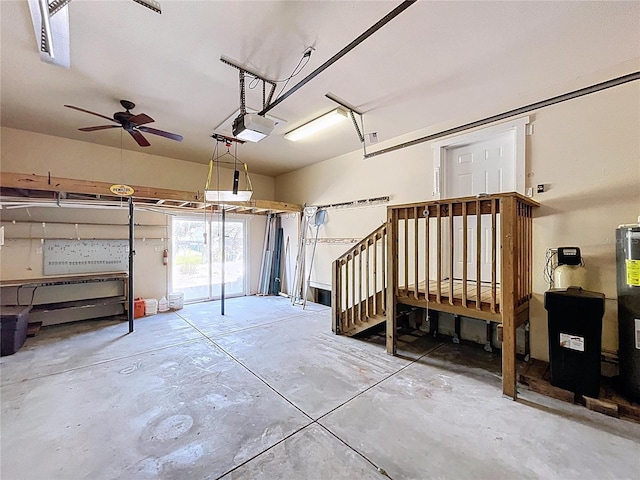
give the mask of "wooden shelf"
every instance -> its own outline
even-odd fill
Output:
[[[10,197],[15,201],[21,200],[55,203],[69,201],[79,201],[101,203],[127,200],[128,197],[116,196],[110,191],[111,183],[75,179],[8,172],[3,172],[0,178],[1,197]],[[204,202],[204,192],[184,191],[132,185],[134,192],[132,196],[135,204],[139,206],[188,210],[201,210],[210,208],[230,210],[236,213],[258,214],[277,213],[298,213],[302,211],[302,205],[265,200],[253,200],[241,202]]]
[[[32,312],[41,312],[43,313],[52,311],[71,310],[85,308],[90,308],[120,303],[125,303],[128,297],[124,296],[119,296],[99,298],[56,303],[52,303],[40,305],[37,305],[32,308]]]

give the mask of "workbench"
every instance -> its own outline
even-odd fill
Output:
[[[12,279],[0,281],[0,305],[5,306],[16,305],[33,306],[29,316],[29,323],[41,322],[43,326],[124,314],[127,298],[129,275],[125,272],[111,272],[113,273],[79,274],[63,276],[52,276],[24,279]]]

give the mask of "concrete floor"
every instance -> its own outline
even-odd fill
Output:
[[[426,336],[404,335],[399,358],[387,356],[379,336],[366,341],[331,335],[329,308],[311,304],[305,311],[281,297],[247,297],[229,300],[224,318],[219,315],[219,302],[190,305],[181,310],[136,320],[136,333],[127,335],[127,324],[103,319],[45,328],[14,355],[1,358],[1,480],[28,479],[307,479],[369,479],[389,477],[396,479],[451,478],[637,479],[640,471],[640,426],[528,392],[523,386],[518,403],[502,397],[498,356],[476,348]]]

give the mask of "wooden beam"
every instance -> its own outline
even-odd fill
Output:
[[[59,177],[54,177],[8,172],[2,172],[0,179],[0,187],[55,192],[63,192],[77,194],[98,195],[112,197],[116,197],[110,190],[112,183],[92,181]],[[203,202],[203,192],[196,192],[166,189],[135,185],[130,185],[134,190],[133,199],[172,200],[183,202]],[[251,200],[244,202],[225,202],[223,204],[281,213],[288,212],[302,212],[302,205],[265,200]]]
[[[331,286],[332,284],[331,297],[331,307],[332,329],[333,333],[339,334],[341,325],[340,316],[342,309],[341,305],[338,305],[338,299],[341,298],[340,283],[340,277],[339,273],[341,268],[338,260],[332,262],[332,279]]]
[[[416,300],[411,296],[399,297],[395,300],[401,304],[423,308],[427,308],[430,310],[439,311],[456,315],[466,316],[495,323],[501,323],[501,317],[499,313],[492,313],[487,310],[478,310],[465,307],[460,303],[461,301],[457,299],[454,300],[455,304],[451,306],[448,302],[438,303],[432,301],[426,302],[424,299]]]
[[[115,196],[110,190],[112,183],[82,180],[59,177],[51,177],[28,174],[24,174],[8,172],[3,172],[0,181],[1,187],[57,192],[62,191],[69,193],[98,195]],[[134,198],[144,198],[161,200],[196,201],[202,198],[202,194],[199,195],[195,192],[172,190],[141,186],[132,186],[134,189]]]
[[[251,201],[239,202],[224,202],[224,205],[250,208],[279,213],[284,213],[288,212],[299,213],[302,211],[302,205],[290,203],[262,200],[249,200]]]
[[[517,394],[515,360],[516,354],[516,334],[515,301],[517,276],[515,260],[515,243],[517,239],[516,224],[517,220],[516,197],[504,197],[500,199],[501,255],[501,299],[500,306],[502,314],[503,336],[502,361],[503,394],[517,400]]]
[[[387,231],[386,254],[386,270],[387,284],[386,307],[386,349],[388,354],[395,355],[397,348],[396,330],[397,326],[396,313],[396,304],[398,273],[397,250],[398,238],[398,216],[393,209],[387,209]]]

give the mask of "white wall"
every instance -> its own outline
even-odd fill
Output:
[[[161,157],[83,142],[2,127],[0,131],[0,172],[24,173],[77,179],[189,191],[203,191],[206,180],[208,165]],[[122,209],[110,210],[60,208],[35,208],[0,211],[6,239],[1,255],[0,279],[36,278],[43,275],[42,238],[128,238],[128,210],[125,202]],[[162,252],[155,247],[169,248],[170,220],[166,215],[136,210],[135,214],[136,230],[134,278],[135,297],[158,298],[168,293],[168,268],[162,264]],[[257,288],[265,223],[264,216],[252,215],[248,217],[249,247],[250,292],[255,293]],[[274,200],[274,179],[261,175],[251,175],[255,199]],[[233,172],[223,168],[221,182],[231,185]],[[46,225],[44,231],[41,226],[43,221]]]
[[[628,84],[529,113],[534,134],[527,137],[527,187],[542,183],[548,185],[548,192],[533,197],[543,205],[535,211],[534,230],[534,295],[531,314],[531,344],[533,357],[548,359],[546,315],[543,305],[543,293],[549,287],[543,282],[544,253],[547,248],[561,246],[581,246],[589,274],[589,289],[604,292],[607,298],[603,332],[603,349],[617,351],[617,323],[615,273],[615,229],[619,224],[635,222],[640,212],[640,82]],[[430,143],[425,143],[364,161],[360,150],[276,178],[276,196],[278,200],[312,205],[327,204],[390,195],[392,205],[431,199],[433,190],[433,153]],[[356,209],[330,210],[320,236],[362,238],[387,219],[384,206]],[[318,283],[330,283],[330,263],[346,249],[320,243],[317,250],[314,277]],[[409,136],[395,139],[372,150],[436,132],[422,129]]]
[[[2,172],[26,173],[46,176],[50,172],[51,176],[122,184],[191,191],[203,191],[207,178],[209,158],[201,159],[204,163],[189,162],[166,157],[161,157],[136,151],[131,151],[36,133],[1,127],[0,132],[0,168]],[[274,179],[263,175],[251,174],[251,178],[255,199],[274,200]],[[232,170],[222,168],[224,175],[221,182],[232,186]]]

